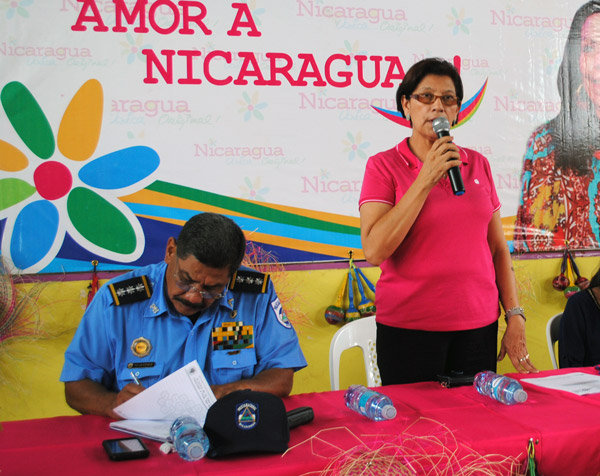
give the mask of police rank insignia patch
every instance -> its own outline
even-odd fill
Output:
[[[132,342],[131,347],[132,352],[135,356],[140,357],[144,357],[148,355],[152,349],[152,346],[149,340],[143,337],[139,337]]]
[[[109,289],[113,298],[113,303],[117,306],[141,301],[150,298],[152,294],[151,286],[146,276],[142,276],[132,278],[122,281],[110,284]]]
[[[269,274],[246,270],[238,270],[234,274],[229,285],[229,289],[233,291],[241,291],[257,293],[265,293],[267,289],[270,278]]]
[[[258,423],[259,414],[258,409],[258,405],[248,400],[236,406],[236,423],[239,428],[243,430],[249,430],[255,427]]]
[[[243,325],[243,321],[238,321],[236,322],[224,322],[221,327],[214,328],[212,332],[212,344],[213,350],[232,350],[239,349],[254,348],[253,337],[253,325]]]

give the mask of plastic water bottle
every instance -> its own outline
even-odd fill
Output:
[[[347,390],[344,396],[347,407],[375,421],[394,419],[397,413],[390,398],[378,392],[369,389],[361,385],[352,385]]]
[[[521,385],[519,381],[509,377],[497,374],[491,371],[482,371],[475,375],[474,382],[474,386],[480,394],[488,396],[504,404],[510,405],[527,401],[527,394]]]
[[[180,457],[188,461],[194,461],[202,459],[207,453],[210,445],[208,437],[202,427],[194,417],[188,416],[183,416],[174,420],[170,429],[170,435],[174,446]]]
[[[499,375],[492,371],[482,371],[475,375],[473,384],[476,390],[482,395],[491,396],[491,383],[494,378]]]

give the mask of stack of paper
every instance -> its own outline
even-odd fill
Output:
[[[202,426],[205,422],[207,411],[216,399],[197,361],[193,361],[114,409],[115,413],[126,420],[110,422],[111,428],[144,437],[161,441],[167,441],[172,421],[180,416],[187,415],[195,417]]]
[[[581,395],[600,393],[600,376],[579,372],[574,372],[570,373],[537,378],[524,378],[520,381],[547,388],[561,390]]]

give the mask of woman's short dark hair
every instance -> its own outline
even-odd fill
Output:
[[[200,263],[212,268],[221,269],[228,267],[231,275],[239,268],[245,254],[246,242],[243,232],[234,221],[222,215],[211,213],[203,213],[194,216],[184,225],[177,240],[177,256],[183,260],[192,254]]]
[[[426,58],[416,63],[409,69],[397,90],[396,95],[397,108],[406,118],[402,105],[402,97],[407,97],[414,93],[415,90],[424,78],[428,75],[445,76],[450,77],[454,84],[455,92],[459,102],[459,107],[462,102],[463,96],[463,85],[459,74],[453,64],[441,58]]]
[[[593,152],[600,148],[600,140],[598,133],[600,122],[595,112],[595,107],[588,95],[583,84],[584,79],[580,69],[582,31],[585,21],[592,15],[600,13],[600,1],[593,0],[586,3],[579,8],[573,17],[561,64],[559,68],[557,80],[558,90],[561,100],[561,109],[558,115],[549,122],[550,130],[555,148],[555,163],[558,168],[571,170],[580,175],[587,175],[590,171]]]

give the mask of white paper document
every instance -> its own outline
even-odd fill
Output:
[[[110,428],[132,434],[138,436],[164,442],[168,440],[170,435],[171,420],[122,420],[109,423]]]
[[[524,378],[520,381],[547,388],[561,390],[580,395],[600,393],[600,375],[596,375],[580,372],[572,372],[574,373],[537,378]]]
[[[189,415],[195,417],[202,426],[205,421],[207,412],[216,399],[197,361],[193,361],[172,374],[159,381],[134,397],[115,408],[114,412],[126,420],[110,422],[110,427],[118,430],[161,441],[166,441],[169,435],[169,429],[173,420],[180,416]]]

